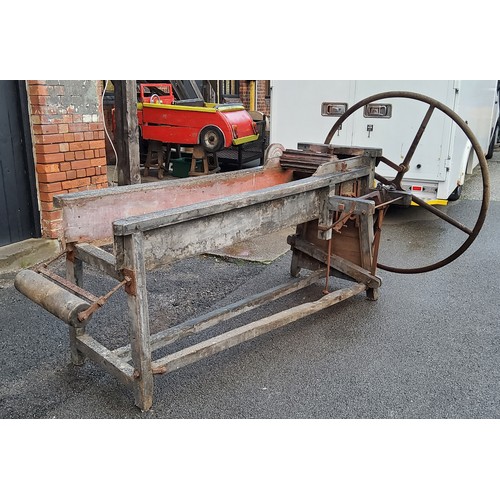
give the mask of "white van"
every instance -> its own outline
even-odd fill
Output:
[[[473,80],[393,81],[349,80],[330,81],[326,80],[273,80],[271,86],[270,140],[292,150],[297,148],[299,143],[323,143],[336,120],[347,108],[372,95],[388,91],[408,91],[423,94],[439,101],[457,113],[469,126],[486,154],[490,159],[499,133],[498,80]],[[410,190],[429,203],[446,204],[448,200],[456,200],[460,196],[466,173],[471,173],[478,162],[469,140],[452,119],[440,111],[435,110],[413,157],[410,169],[405,175],[402,184],[405,189]],[[401,163],[409,149],[417,131],[428,108],[427,104],[412,99],[394,98],[368,106],[349,117],[331,141],[337,145],[372,147],[382,148],[384,156],[397,164]],[[377,169],[382,176],[394,177],[395,171],[381,163]]]

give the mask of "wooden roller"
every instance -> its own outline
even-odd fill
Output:
[[[78,314],[90,307],[90,304],[41,275],[31,270],[23,270],[16,274],[14,284],[16,289],[28,298],[41,306],[49,312],[69,325],[77,328],[85,326],[89,318],[83,321],[78,320]]]

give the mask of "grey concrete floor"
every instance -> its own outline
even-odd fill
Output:
[[[500,196],[500,152],[489,163],[493,189],[491,207],[483,230],[468,252],[443,269],[420,275],[400,275],[379,271],[383,281],[380,299],[372,303],[360,295],[324,311],[155,380],[155,399],[152,411],[141,413],[133,404],[131,393],[111,376],[91,362],[76,368],[69,361],[67,326],[17,292],[13,286],[13,275],[0,276],[0,419],[105,419],[278,419],[497,419],[500,415],[500,300],[498,286]],[[148,275],[148,289],[153,333],[159,329],[289,280],[289,251],[268,265],[210,256],[189,259]],[[464,240],[460,232],[416,207],[389,213],[384,227],[380,262],[404,266],[421,265],[448,255]],[[89,332],[111,348],[127,342],[127,323],[124,292],[118,292],[90,323]],[[480,177],[477,171],[468,181],[461,199],[442,209],[461,221],[472,221],[478,210]],[[227,324],[227,328],[319,296],[322,291],[320,284]],[[112,281],[90,270],[86,275],[86,287],[97,294],[110,290]],[[332,286],[340,288],[346,284],[338,279]],[[214,328],[205,335],[219,333]]]

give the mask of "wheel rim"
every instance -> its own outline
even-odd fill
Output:
[[[210,129],[204,132],[202,136],[202,144],[204,148],[211,151],[215,150],[219,148],[221,144],[221,139],[219,134],[217,130]]]
[[[403,274],[412,274],[423,273],[438,269],[452,262],[465,252],[477,237],[484,223],[488,209],[490,193],[489,188],[489,174],[487,162],[481,147],[468,125],[452,110],[435,99],[418,93],[402,91],[392,91],[373,95],[360,101],[345,112],[332,127],[325,140],[325,144],[330,144],[335,133],[339,130],[341,126],[354,112],[375,101],[392,98],[405,98],[427,103],[429,107],[402,164],[398,165],[383,157],[382,161],[398,172],[394,179],[388,180],[375,172],[375,178],[383,184],[396,187],[397,190],[402,190],[401,183],[405,173],[409,170],[411,160],[435,109],[439,110],[453,120],[460,128],[471,143],[479,162],[481,170],[483,191],[480,212],[472,230],[443,213],[419,198],[412,194],[412,200],[418,205],[467,234],[468,238],[457,250],[447,257],[433,264],[416,268],[399,268],[378,263],[377,267],[386,271]]]

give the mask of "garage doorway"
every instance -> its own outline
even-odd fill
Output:
[[[39,215],[36,199],[35,175],[28,109],[26,86],[24,81],[0,80],[0,246],[6,245],[41,235]]]

